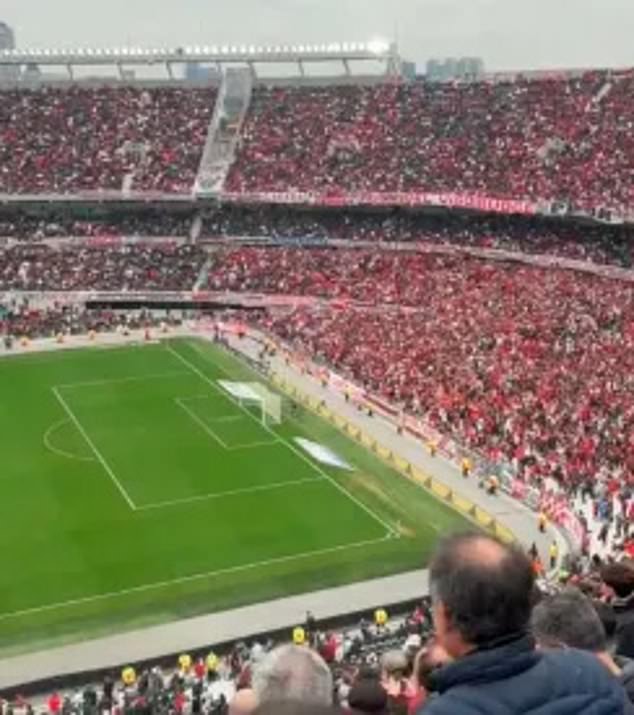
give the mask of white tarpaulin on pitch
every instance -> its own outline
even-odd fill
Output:
[[[323,464],[351,471],[355,471],[353,467],[325,446],[305,439],[296,437],[294,441],[303,449],[316,460]]]

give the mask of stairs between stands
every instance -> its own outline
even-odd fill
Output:
[[[241,128],[250,104],[253,88],[253,77],[250,69],[228,68],[225,72],[210,123],[206,142],[195,182],[195,193],[204,196],[215,196],[221,192],[230,167],[234,159]]]

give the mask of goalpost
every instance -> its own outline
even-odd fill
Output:
[[[265,385],[258,383],[249,383],[248,385],[254,393],[258,395],[261,408],[261,419],[263,424],[280,424],[282,421],[282,398],[278,395],[270,391]]]
[[[251,408],[255,407],[258,411],[262,424],[280,424],[282,420],[282,398],[277,394],[268,389],[264,384],[253,382],[249,383],[239,382],[231,382],[223,380],[218,382],[223,388],[233,396],[242,407]]]

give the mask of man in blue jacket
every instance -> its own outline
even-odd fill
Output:
[[[420,715],[600,715],[626,715],[626,696],[620,684],[589,654],[573,650],[550,652],[538,651],[528,629],[534,597],[534,576],[529,560],[519,548],[508,546],[482,534],[463,534],[450,537],[442,542],[433,560],[430,571],[430,583],[437,640],[453,661],[435,673],[433,681],[437,695],[428,700]]]

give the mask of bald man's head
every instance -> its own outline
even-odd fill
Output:
[[[490,537],[475,532],[450,537],[441,542],[433,559],[430,571],[431,588],[435,606],[436,625],[445,646],[454,657],[472,648],[491,644],[498,640],[527,632],[533,599],[534,577],[530,562],[522,550],[514,546],[505,545]]]
[[[237,692],[229,705],[229,715],[251,715],[256,710],[258,703],[255,693],[252,689],[242,689]]]

